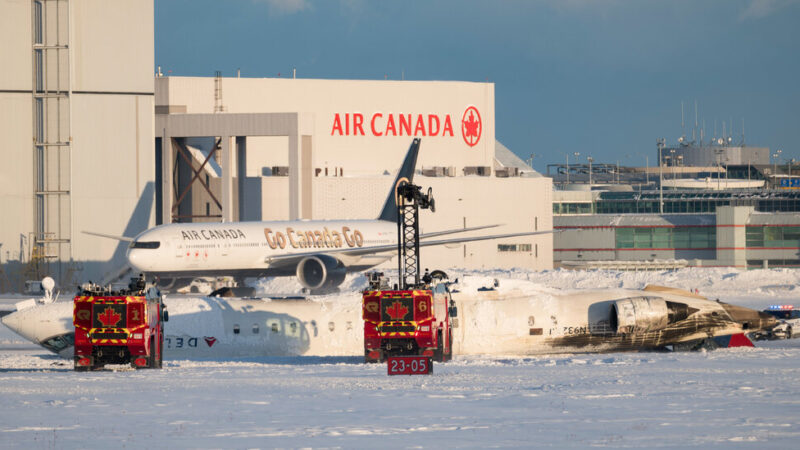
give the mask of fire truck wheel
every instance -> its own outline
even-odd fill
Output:
[[[434,353],[433,360],[439,362],[444,362],[444,345],[442,333],[440,330],[437,335],[437,347]]]

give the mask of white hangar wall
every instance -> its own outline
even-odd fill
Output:
[[[125,243],[83,234],[82,230],[117,235],[133,235],[153,225],[152,205],[154,196],[153,113],[154,6],[152,1],[130,0],[49,0],[35,1],[0,0],[0,62],[0,132],[4,137],[0,158],[8,163],[0,165],[0,261],[6,277],[0,276],[0,291],[18,291],[26,279],[52,275],[61,288],[90,279],[98,281],[112,269],[123,264]]]
[[[215,101],[215,78],[177,77],[156,78],[156,112],[187,113],[212,113],[221,108],[227,113],[272,113],[298,112],[311,114],[314,132],[312,166],[332,171],[336,167],[341,168],[345,176],[368,176],[396,170],[413,137],[422,137],[424,144],[417,167],[455,165],[458,172],[465,166],[493,166],[495,138],[494,117],[494,85],[490,83],[439,81],[329,80],[267,78],[221,78],[221,100]],[[277,137],[248,140],[248,154],[261,154],[260,159],[265,167],[285,165],[287,160],[283,139]],[[469,145],[462,132],[462,122],[465,112],[473,112],[473,124],[480,115],[479,139],[469,138],[474,145]],[[360,127],[353,125],[358,120]],[[472,105],[475,109],[466,111]]]

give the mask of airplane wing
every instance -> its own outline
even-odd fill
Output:
[[[455,229],[441,231],[429,233],[424,233],[419,236],[420,239],[424,239],[439,236],[458,233],[493,228],[500,226],[502,224],[494,224],[492,225],[487,225],[474,227]]]
[[[82,231],[82,233],[116,240],[128,242],[133,242],[134,238],[122,236],[118,236],[107,234],[95,232],[86,231]]]
[[[338,255],[359,256],[394,251],[397,249],[397,244],[386,244],[386,245],[341,249],[330,249],[300,253],[296,253],[289,255],[270,256],[265,258],[265,262],[271,265],[277,265],[290,264],[295,261],[299,261],[306,257],[324,254],[334,256]],[[454,238],[419,242],[419,246],[422,247],[479,241],[485,240],[537,235],[554,233],[561,230],[546,230],[548,231],[525,232],[471,237]]]

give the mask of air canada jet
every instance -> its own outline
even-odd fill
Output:
[[[157,226],[138,235],[131,243],[127,252],[127,258],[131,266],[138,272],[161,279],[186,279],[203,276],[232,276],[236,278],[271,276],[296,276],[301,285],[313,293],[330,292],[342,283],[347,273],[366,270],[390,259],[397,247],[397,219],[396,188],[401,181],[412,183],[421,139],[414,139],[392,186],[378,218],[373,220],[300,220],[290,221],[168,224]],[[494,227],[498,225],[489,225],[421,234],[420,247],[549,233],[552,231],[526,232],[433,240],[434,237]]]
[[[773,316],[751,309],[711,300],[680,289],[650,286],[642,290],[613,289],[554,291],[523,280],[502,280],[497,287],[485,289],[468,277],[456,288],[443,284],[434,285],[435,296],[450,290],[458,312],[452,338],[454,355],[528,355],[560,353],[614,352],[671,348],[676,350],[753,345],[745,335],[770,329],[778,323]],[[166,359],[221,358],[276,356],[363,356],[363,327],[361,295],[350,293],[300,300],[243,299],[168,295],[165,300],[170,312],[170,321],[166,328],[165,355]],[[13,331],[27,339],[67,358],[72,358],[74,334],[72,323],[73,303],[68,301],[34,306],[8,314],[0,320]]]

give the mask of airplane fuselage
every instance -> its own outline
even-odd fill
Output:
[[[674,291],[634,290],[616,289],[560,293],[514,289],[495,291],[463,291],[452,294],[458,308],[457,323],[453,331],[454,355],[485,354],[526,355],[571,352],[600,352],[651,349],[715,337],[762,330],[775,325],[774,317],[753,310]],[[320,300],[254,300],[168,296],[165,300],[170,312],[170,320],[165,329],[165,358],[271,356],[363,356],[363,323],[360,296],[354,293]],[[72,310],[72,303],[62,302],[22,310],[4,317],[2,322],[25,338],[68,357]]]
[[[139,235],[128,250],[127,255],[129,262],[137,271],[162,277],[216,275],[249,276],[294,275],[297,266],[293,264],[281,264],[280,258],[295,254],[324,254],[330,251],[396,244],[396,224],[379,220],[346,220],[342,221],[292,221],[172,224],[158,226]],[[359,271],[376,265],[390,258],[392,254],[352,256],[347,254],[337,254],[336,258],[344,263],[347,271]]]

